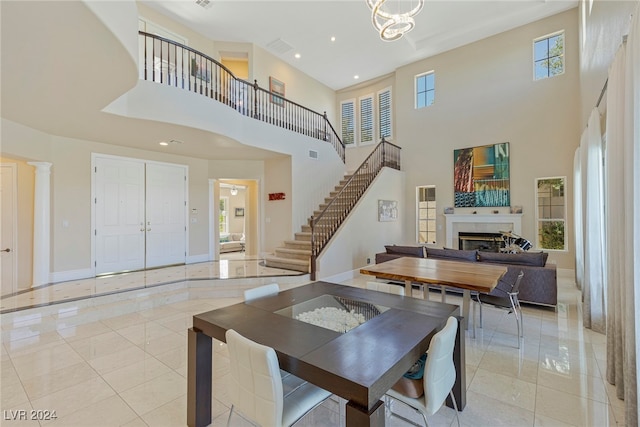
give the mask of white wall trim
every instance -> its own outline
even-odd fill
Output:
[[[324,277],[320,280],[331,282],[338,283],[344,282],[342,281],[353,279],[359,276],[360,274],[359,269],[356,269],[347,271],[328,277]]]
[[[204,254],[194,255],[190,255],[186,257],[186,264],[192,264],[197,263],[206,262],[210,261],[209,256],[210,255],[206,253]]]
[[[94,278],[95,276],[94,270],[91,268],[85,268],[87,269],[69,270],[70,271],[52,272],[49,276],[49,283],[56,283],[90,278]]]

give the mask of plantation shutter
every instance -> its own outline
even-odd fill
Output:
[[[355,144],[355,100],[349,100],[341,102],[341,118],[342,140],[345,145],[351,145]]]
[[[373,96],[369,96],[367,97],[360,98],[360,144],[374,143],[374,130],[373,128],[374,124],[373,101]]]
[[[384,138],[391,139],[392,135],[392,120],[391,87],[379,92],[378,93],[379,119],[380,133],[380,138]]]

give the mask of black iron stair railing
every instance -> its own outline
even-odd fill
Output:
[[[237,78],[229,69],[212,58],[189,47],[168,39],[152,34],[140,31],[141,47],[141,78],[147,80],[176,87],[205,95],[234,109],[241,114],[314,138],[330,143],[344,162],[345,158],[345,146],[328,119],[326,113],[321,114],[287,99],[281,95],[259,87],[257,81],[253,83]]]
[[[312,280],[316,280],[317,259],[330,240],[378,174],[383,167],[389,167],[400,170],[400,147],[388,142],[383,139],[370,154],[319,214],[310,218],[311,235],[311,248],[310,271]]]

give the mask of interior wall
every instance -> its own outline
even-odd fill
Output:
[[[367,258],[371,263],[375,263],[375,253],[386,251],[384,245],[412,243],[403,239],[403,213],[399,211],[399,217],[397,221],[380,222],[378,216],[378,200],[397,200],[401,211],[411,205],[405,199],[404,183],[405,179],[405,173],[391,168],[383,168],[378,176],[350,214],[348,218],[333,237],[330,245],[320,257],[317,274],[320,279],[357,269],[367,265]]]
[[[262,250],[268,253],[273,253],[276,247],[282,246],[284,240],[293,240],[294,227],[292,215],[294,200],[292,185],[292,161],[291,157],[279,157],[281,158],[271,159],[265,162],[265,170],[264,193],[262,198],[264,205],[264,217],[263,221],[264,227],[264,245]],[[269,200],[269,193],[285,193],[285,200]]]
[[[17,174],[17,247],[11,249],[15,252],[17,259],[17,276],[16,281],[18,290],[27,289],[31,287],[32,283],[33,261],[33,229],[35,174],[35,167],[28,165],[25,160],[10,157],[0,156],[0,163],[16,163]]]
[[[453,149],[506,142],[510,142],[511,204],[523,206],[523,237],[535,242],[535,177],[566,176],[568,251],[550,251],[550,260],[562,268],[573,268],[574,255],[572,222],[573,214],[573,156],[580,137],[578,39],[578,8],[565,12],[408,65],[397,70],[394,97],[396,143],[402,147],[402,164],[406,174],[405,198],[412,208],[405,210],[405,241],[416,241],[415,186],[436,185],[438,207],[437,230],[437,245],[443,245],[445,240],[445,222],[442,207],[453,206]],[[565,30],[565,74],[537,81],[533,81],[532,40],[560,30]],[[435,102],[432,106],[416,110],[414,106],[414,76],[434,69],[436,85]],[[455,213],[490,213],[494,210],[508,214],[509,207],[456,209]]]
[[[199,213],[197,223],[190,222],[188,234],[189,243],[188,256],[208,256],[208,204],[208,162],[204,160],[130,148],[95,142],[48,135],[3,119],[3,140],[2,151],[4,156],[51,162],[51,262],[52,274],[80,270],[84,271],[91,268],[91,153],[97,153],[187,165],[189,168],[188,211],[195,207]]]

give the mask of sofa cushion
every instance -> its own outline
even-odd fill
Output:
[[[485,252],[481,251],[478,253],[479,261],[503,264],[516,265],[524,265],[538,267],[544,267],[548,254],[542,252],[534,253],[529,253],[525,252],[519,253],[505,253]]]
[[[401,254],[407,256],[418,257],[423,258],[425,257],[424,246],[412,246],[390,245],[385,245],[386,252],[389,254]]]
[[[477,251],[473,250],[466,250],[442,249],[426,247],[427,254],[427,258],[440,259],[445,259],[462,261],[477,262]]]

